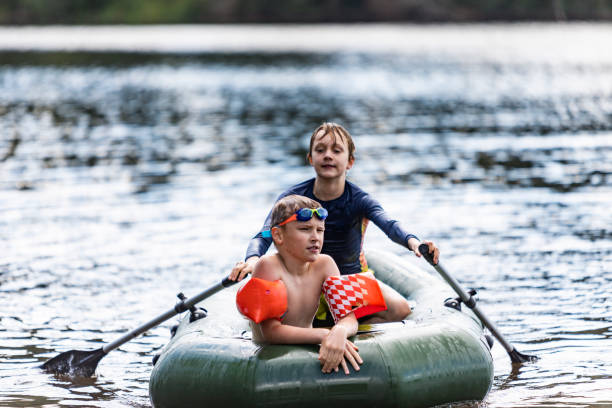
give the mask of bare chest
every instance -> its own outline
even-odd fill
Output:
[[[303,327],[310,327],[313,319],[318,307],[321,290],[321,283],[311,280],[290,279],[285,281],[287,289],[287,300],[288,306],[286,315],[283,319],[283,323]]]

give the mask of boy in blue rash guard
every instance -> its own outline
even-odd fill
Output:
[[[405,245],[411,237],[416,239],[416,236],[404,232],[397,221],[389,219],[387,215],[379,203],[353,183],[346,181],[344,192],[338,198],[328,201],[320,201],[329,213],[326,225],[325,237],[322,252],[332,257],[343,275],[358,273],[367,270],[365,260],[361,255],[364,236],[368,221],[374,222],[387,236],[400,245]],[[248,247],[246,258],[259,257],[266,253],[271,243],[271,238],[264,237],[260,231],[251,241]],[[284,192],[278,197],[277,201],[285,196],[295,194],[311,198],[315,196],[313,192],[316,179],[313,178],[292,187]],[[270,228],[270,216],[268,215],[263,227],[263,233]]]
[[[346,173],[353,166],[355,146],[350,135],[342,126],[332,123],[324,123],[315,130],[311,136],[308,160],[315,170],[316,177],[291,187],[280,195],[279,199],[291,194],[306,196],[319,202],[329,213],[326,223],[324,242],[322,253],[330,255],[334,259],[342,275],[367,271],[367,264],[363,252],[363,239],[368,222],[372,221],[392,240],[421,256],[417,248],[421,243],[415,235],[405,232],[396,220],[390,219],[380,204],[368,194],[354,184],[346,180]],[[264,236],[270,228],[270,216],[269,214],[262,229],[250,242],[244,262],[238,262],[230,274],[230,280],[243,279],[248,273],[252,273],[254,265],[267,250],[272,242],[271,238]],[[378,313],[368,319],[368,323],[403,320],[410,312],[410,308],[406,300],[391,288],[381,283],[381,287],[388,309]],[[440,252],[433,242],[425,241],[436,263]]]

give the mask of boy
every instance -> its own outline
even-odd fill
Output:
[[[317,201],[296,195],[290,195],[283,198],[276,203],[270,215],[270,232],[278,254],[263,256],[257,263],[253,272],[253,277],[273,282],[281,279],[286,289],[287,308],[280,320],[270,318],[252,326],[254,340],[279,344],[320,344],[319,359],[324,373],[338,370],[341,365],[345,374],[349,374],[347,360],[357,372],[362,361],[354,344],[347,338],[356,334],[358,325],[354,313],[350,313],[342,318],[330,329],[312,327],[313,318],[316,313],[323,284],[327,277],[340,275],[337,266],[330,256],[319,254],[323,245],[324,223],[327,214]],[[304,214],[304,210],[311,217],[306,220],[297,219],[298,209]]]
[[[308,158],[316,173],[316,177],[296,185],[281,194],[279,198],[292,194],[299,194],[321,202],[330,213],[325,232],[325,243],[321,252],[332,257],[343,275],[367,271],[367,264],[362,252],[363,240],[368,220],[373,221],[393,241],[408,248],[420,257],[418,249],[420,242],[416,236],[405,232],[396,221],[389,218],[380,204],[357,186],[346,180],[346,173],[353,166],[355,146],[349,133],[341,126],[334,123],[324,123],[315,130],[311,137]],[[388,309],[369,318],[367,323],[402,320],[411,312],[408,301],[388,286],[380,284]],[[251,241],[247,250],[246,261],[237,263],[230,275],[230,279],[241,279],[251,272],[259,257],[265,253],[272,242],[260,232]],[[432,242],[425,241],[434,257],[434,262],[438,262],[439,250]],[[270,216],[267,217],[263,230],[267,230],[270,224]]]

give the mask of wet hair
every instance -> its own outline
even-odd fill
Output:
[[[349,160],[354,160],[355,145],[349,132],[342,126],[338,124],[331,122],[325,122],[318,127],[312,134],[310,140],[309,152],[308,153],[307,158],[310,159],[312,155],[311,155],[315,141],[315,140],[319,135],[323,136],[329,134],[334,138],[334,143],[338,143],[338,139],[339,139],[345,142],[347,146],[349,155]]]
[[[272,209],[271,218],[271,227],[275,226],[281,223],[301,208],[317,208],[321,207],[321,204],[314,200],[300,195],[289,195],[279,200]]]

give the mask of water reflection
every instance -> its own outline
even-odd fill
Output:
[[[432,65],[429,72],[411,72],[412,79],[400,78],[402,71],[393,67],[416,64],[401,57],[381,56],[374,68],[379,78],[370,79],[371,70],[351,68],[341,55],[302,67],[240,64],[234,55],[226,65],[189,64],[176,66],[139,64],[125,68],[101,67],[36,68],[26,64],[2,70],[3,83],[18,84],[6,89],[8,97],[0,107],[0,123],[10,132],[1,145],[2,159],[15,174],[64,167],[131,166],[136,192],[147,191],[149,185],[168,183],[181,163],[202,163],[204,170],[219,171],[237,163],[255,164],[262,162],[296,164],[304,163],[306,140],[313,124],[331,118],[346,124],[356,135],[363,135],[367,149],[357,150],[361,156],[377,158],[392,151],[394,159],[416,154],[424,158],[421,166],[398,171],[394,162],[382,169],[384,177],[416,185],[428,180],[437,183],[483,183],[506,186],[547,188],[565,192],[588,186],[610,186],[609,135],[612,125],[607,98],[591,93],[557,97],[552,90],[527,97],[519,91],[509,94],[504,88],[477,89],[464,97],[453,95],[478,77],[478,82],[525,82],[541,80],[528,69],[518,78],[487,71],[487,63],[465,70],[459,61],[454,69]],[[434,72],[449,86],[449,95],[441,97],[422,87]],[[35,188],[34,181],[21,177],[11,180],[14,187],[24,190]],[[563,65],[549,74],[554,77],[569,75]],[[371,89],[356,90],[354,84],[366,81],[372,82]],[[602,72],[588,82],[603,83],[606,73]],[[396,82],[392,92],[386,88],[392,80]]]
[[[390,213],[418,235],[441,243],[447,266],[466,287],[478,287],[482,307],[519,350],[541,356],[540,362],[516,369],[498,344],[493,349],[496,371],[494,389],[483,404],[471,403],[456,406],[604,406],[612,403],[607,389],[611,373],[610,347],[612,246],[610,202],[612,161],[612,94],[609,55],[587,58],[557,53],[552,57],[541,48],[516,46],[508,55],[478,45],[483,37],[474,37],[473,58],[462,58],[454,47],[458,30],[428,28],[434,53],[409,41],[401,51],[283,52],[119,53],[115,52],[51,53],[0,51],[0,191],[0,298],[2,342],[0,349],[0,405],[148,406],[148,379],[152,355],[168,340],[170,321],[105,357],[96,379],[82,384],[41,374],[35,367],[58,352],[74,349],[93,350],[172,306],[178,291],[193,292],[214,282],[245,252],[244,244],[259,226],[278,191],[313,174],[304,161],[310,132],[323,120],[341,121],[355,136],[358,160],[349,177],[375,195]],[[387,249],[410,258],[372,227],[365,245]],[[533,27],[509,27],[509,40],[531,36]],[[584,26],[567,28],[583,39]],[[594,29],[593,43],[600,41],[600,29]]]
[[[276,66],[305,67],[328,63],[335,58],[333,54],[323,53],[282,52],[237,52],[233,53],[221,52],[183,53],[135,52],[108,52],[104,51],[92,52],[77,52],[57,51],[47,52],[4,50],[0,52],[0,65],[15,67],[50,66],[63,68],[76,67],[82,68],[93,67],[101,67],[126,68],[145,65],[160,66],[180,66],[197,64],[208,65],[233,66],[256,66],[263,67]]]

